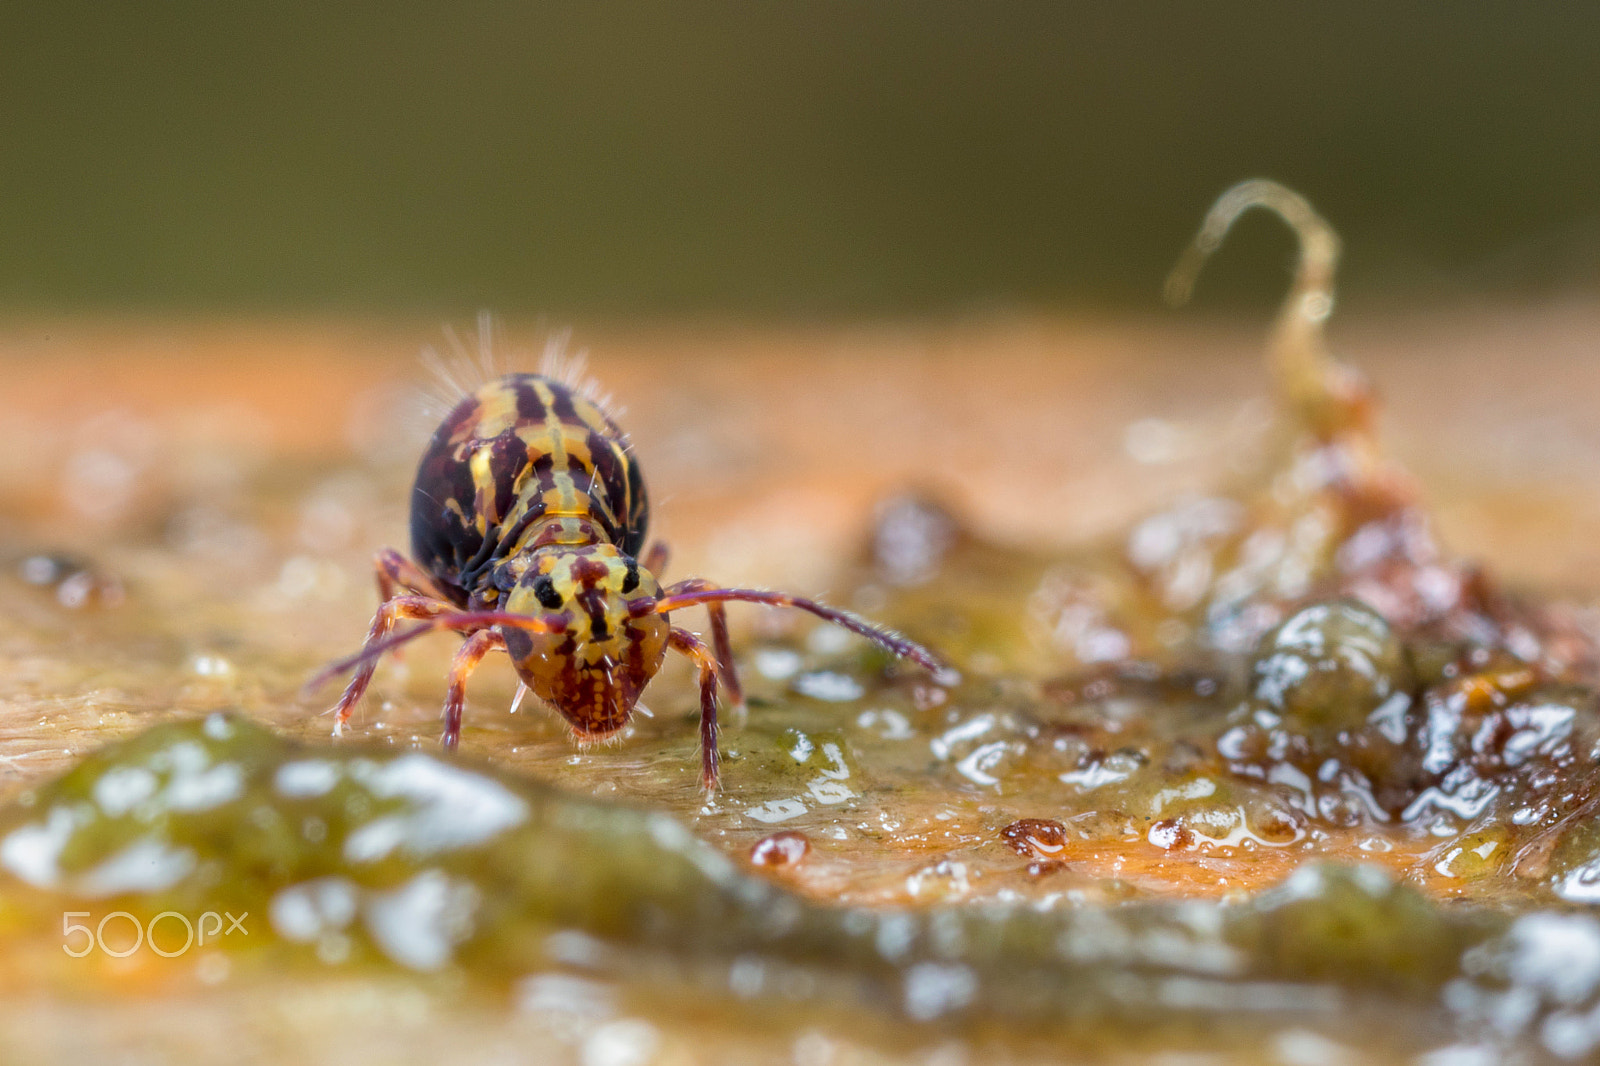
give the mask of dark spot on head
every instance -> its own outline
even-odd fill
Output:
[[[630,593],[637,589],[640,583],[638,562],[630,557],[627,564],[626,574],[621,589],[624,594]]]
[[[577,595],[578,602],[588,614],[591,622],[591,637],[596,641],[604,641],[609,638],[610,628],[606,614],[606,603],[603,594],[591,587],[587,587]]]
[[[561,609],[563,602],[550,577],[541,574],[533,582],[533,590],[541,605],[551,610]]]

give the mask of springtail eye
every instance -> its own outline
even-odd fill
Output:
[[[631,593],[638,588],[640,582],[639,573],[639,567],[637,561],[629,559],[623,584],[621,590],[623,594]]]
[[[533,581],[533,590],[536,597],[543,606],[552,610],[560,609],[563,605],[563,601],[555,588],[553,581],[547,576],[540,576]]]

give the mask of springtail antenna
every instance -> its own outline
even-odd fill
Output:
[[[636,617],[648,614],[663,614],[693,606],[722,602],[749,602],[804,610],[873,642],[898,657],[908,659],[932,672],[939,683],[949,685],[959,683],[959,674],[927,649],[903,636],[849,612],[827,606],[805,598],[775,591],[751,589],[707,588],[678,592],[669,592],[659,598],[646,598],[630,601],[630,613]]]

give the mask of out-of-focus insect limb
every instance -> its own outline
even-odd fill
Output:
[[[442,741],[446,750],[454,751],[458,745],[465,700],[466,680],[488,652],[497,650],[504,651],[506,647],[503,636],[495,629],[480,629],[465,640],[458,650],[452,662],[444,710],[445,728]]]
[[[742,687],[732,653],[725,608],[722,602],[714,600],[705,604],[709,618],[713,647],[720,667],[723,689],[734,712],[741,715],[746,711]],[[703,579],[689,579],[672,587],[671,593],[699,591],[717,591],[716,587]]]
[[[716,697],[719,672],[716,657],[701,639],[694,634],[680,627],[672,627],[669,636],[670,647],[691,659],[700,670],[701,712],[699,732],[702,768],[702,787],[708,793],[715,792],[718,784],[720,761]]]
[[[670,546],[664,542],[656,541],[649,546],[641,562],[642,567],[655,576],[658,580],[662,577],[670,559]]]
[[[364,645],[360,652],[326,667],[305,684],[304,691],[313,691],[332,678],[378,658],[399,646],[440,628],[448,628],[469,632],[493,626],[507,626],[537,633],[559,632],[563,628],[544,618],[501,611],[464,611],[443,603],[440,614],[415,627],[376,643]]]
[[[362,655],[366,655],[383,642],[397,621],[401,619],[433,620],[443,614],[456,611],[454,606],[438,599],[422,596],[396,596],[385,601],[375,615],[364,643]],[[335,719],[334,736],[340,735],[353,710],[369,685],[376,667],[378,655],[372,654],[360,667],[350,681],[334,708]],[[322,679],[320,674],[313,684]]]
[[[380,604],[396,598],[402,591],[448,603],[449,598],[430,575],[401,553],[393,548],[385,547],[376,554],[374,561],[374,569]],[[402,653],[397,650],[394,656],[401,657]]]
[[[898,657],[910,659],[934,673],[941,682],[954,682],[956,674],[929,650],[891,630],[878,626],[855,614],[786,593],[765,590],[706,587],[690,588],[691,582],[682,582],[666,590],[662,597],[630,601],[630,613],[636,617],[653,613],[664,613],[698,605],[736,601],[757,603],[804,610],[872,641]]]
[[[437,583],[432,576],[396,549],[385,547],[376,554],[374,562],[376,580],[381,603],[394,599],[399,589],[403,589],[410,593],[448,602],[449,598]]]
[[[533,616],[497,611],[463,611],[449,604],[418,597],[400,597],[389,604],[408,602],[428,605],[432,613],[402,614],[398,617],[421,618],[423,623],[404,632],[384,638],[380,635],[394,625],[394,615],[384,622],[382,607],[372,626],[381,639],[376,639],[371,635],[357,654],[329,665],[308,681],[303,690],[308,693],[335,677],[352,669],[360,670],[336,708],[345,708],[340,723],[348,718],[347,697],[351,706],[359,699],[379,658],[397,647],[440,628],[448,628],[470,632],[494,626],[509,626],[542,633],[553,632],[552,624],[548,620]]]

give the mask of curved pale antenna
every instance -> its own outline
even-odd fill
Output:
[[[1166,280],[1164,294],[1169,305],[1180,306],[1190,299],[1196,278],[1209,256],[1218,249],[1237,217],[1255,206],[1276,213],[1293,231],[1299,243],[1299,261],[1294,282],[1278,316],[1271,348],[1273,368],[1286,395],[1302,409],[1330,395],[1342,370],[1328,352],[1322,330],[1334,306],[1334,277],[1341,245],[1335,232],[1301,195],[1276,182],[1264,178],[1241,182],[1222,194],[1209,211],[1198,232]]]

